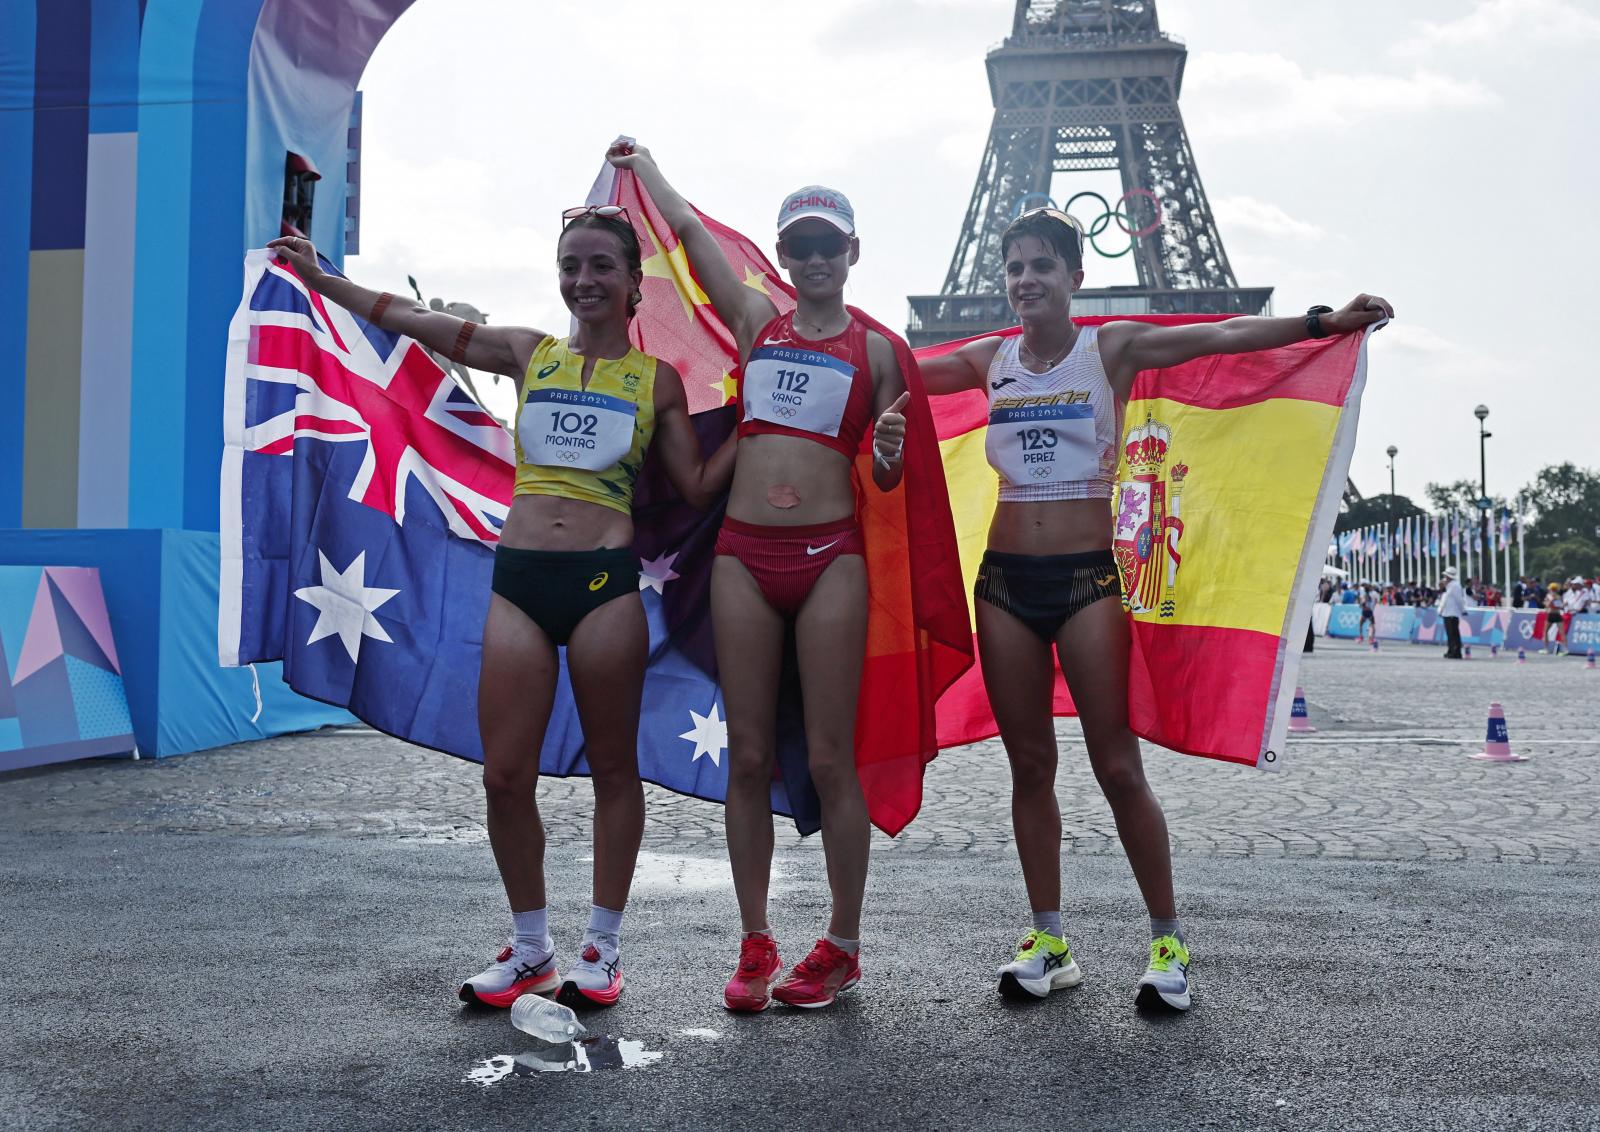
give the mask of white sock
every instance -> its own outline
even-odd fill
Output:
[[[513,936],[513,946],[519,949],[531,949],[547,955],[553,950],[553,942],[549,936],[547,924],[547,907],[541,907],[536,909],[520,912],[513,912],[514,929]]]
[[[620,910],[607,909],[597,905],[592,905],[589,923],[585,933],[585,940],[606,939],[614,948],[620,946],[620,934],[624,913]]]
[[[1045,932],[1053,937],[1062,938],[1062,913],[1058,910],[1047,910],[1032,913],[1032,925],[1034,929]]]
[[[859,939],[847,939],[837,936],[830,932],[824,932],[824,939],[849,955],[857,955],[859,950]]]

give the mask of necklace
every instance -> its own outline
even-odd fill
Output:
[[[1061,350],[1054,358],[1047,361],[1034,352],[1028,345],[1024,334],[1020,345],[1022,350],[1037,364],[1043,367],[1042,372],[1047,372],[1055,367],[1071,350],[1077,336],[1075,328]]]
[[[834,335],[828,333],[824,325],[807,319],[804,320],[796,313],[792,320],[795,329],[801,332],[802,336],[813,341],[819,341],[826,340]],[[850,319],[849,312],[845,312],[845,328],[849,325]],[[809,330],[815,333],[805,333]],[[842,332],[843,326],[841,330],[833,333]]]

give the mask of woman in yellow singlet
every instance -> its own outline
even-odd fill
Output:
[[[521,994],[559,992],[564,999],[610,1006],[622,992],[620,929],[644,824],[644,799],[637,766],[637,731],[649,639],[632,545],[632,492],[646,450],[653,442],[670,479],[685,501],[704,508],[731,480],[734,445],[728,442],[709,460],[702,460],[679,374],[671,366],[632,347],[627,334],[642,280],[640,246],[623,210],[613,205],[567,209],[558,249],[559,290],[577,325],[568,339],[521,327],[478,325],[323,272],[310,241],[293,236],[269,243],[316,292],[387,330],[401,333],[472,368],[507,375],[518,381],[516,494],[495,555],[493,593],[484,630],[478,704],[490,840],[512,910],[513,937],[491,965],[459,988],[462,1000],[507,1008]],[[558,645],[567,647],[567,665],[595,791],[593,908],[578,957],[561,978],[547,928],[543,830],[535,797],[541,749],[559,678]]]

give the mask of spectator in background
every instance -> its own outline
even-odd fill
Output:
[[[1369,625],[1373,626],[1372,633],[1373,639],[1376,640],[1375,621],[1375,607],[1377,603],[1377,591],[1375,586],[1363,584],[1360,599],[1361,616],[1358,639],[1364,642],[1367,638],[1367,630]]]
[[[1545,651],[1558,656],[1562,652],[1563,628],[1565,620],[1561,588],[1559,583],[1553,582],[1549,584],[1546,600],[1546,616]]]
[[[1452,566],[1444,570],[1445,589],[1437,605],[1446,628],[1447,646],[1446,659],[1462,659],[1460,627],[1460,619],[1466,611],[1466,594],[1458,579],[1458,570]]]

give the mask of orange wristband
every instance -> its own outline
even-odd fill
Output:
[[[392,293],[384,292],[375,300],[367,321],[372,324],[378,325],[382,315],[395,298]]]
[[[473,322],[465,322],[458,335],[450,356],[452,360],[458,363],[463,363],[468,344],[478,325]]]

